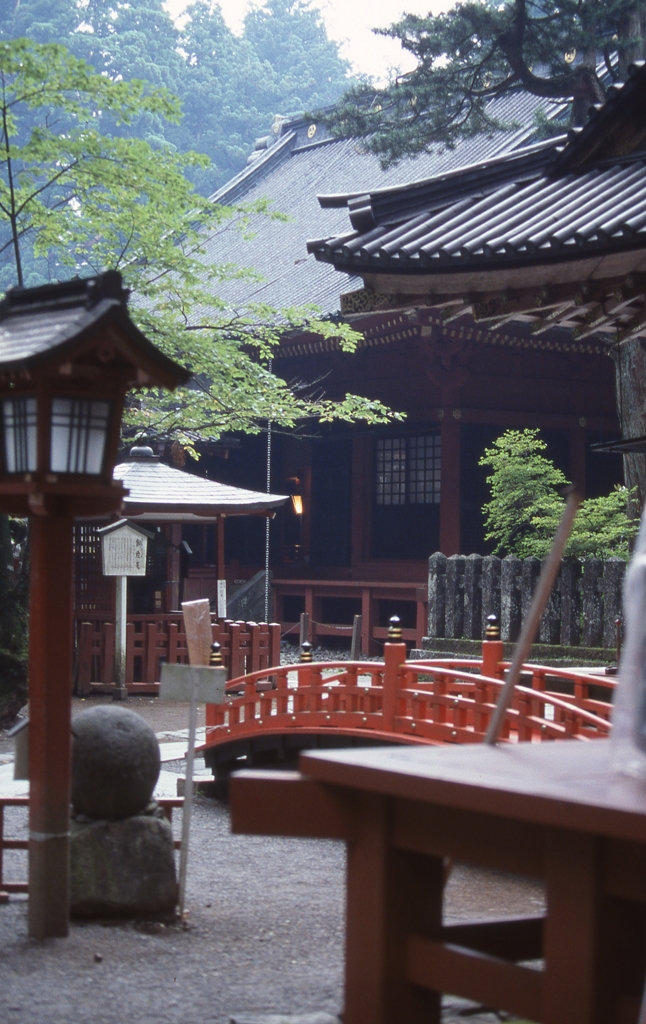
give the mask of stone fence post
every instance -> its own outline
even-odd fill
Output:
[[[622,602],[623,582],[626,570],[625,560],[615,557],[607,559],[604,566],[603,594],[604,598],[603,636],[603,646],[610,648],[616,645],[616,621],[622,614]]]
[[[491,555],[483,557],[482,564],[482,618],[481,635],[484,636],[488,616],[495,615],[500,622],[501,610],[501,559],[497,556]]]
[[[435,552],[429,559],[428,590],[428,637],[433,638],[445,638],[446,569],[447,557],[440,552]]]
[[[462,556],[455,555],[448,558],[446,568],[445,634],[446,638],[458,639],[464,637],[464,579],[466,559]]]
[[[541,569],[541,562],[532,556],[522,560],[511,554],[502,559],[494,555],[446,556],[437,551],[429,559],[428,598],[428,637],[437,638],[480,640],[484,635],[487,617],[495,614],[499,619],[502,639],[508,642],[517,640],[523,620],[527,614]],[[569,557],[562,560],[560,572],[540,622],[539,641],[549,645],[603,647],[614,648],[616,637],[616,620],[621,615],[623,581],[627,564],[620,558],[599,559],[595,558],[580,559]]]
[[[506,642],[514,642],[519,635],[521,623],[521,585],[522,563],[520,559],[513,555],[508,555],[501,561],[501,584],[500,615],[501,639]]]
[[[482,623],[482,604],[483,594],[482,583],[483,557],[477,554],[471,554],[465,559],[464,578],[464,636],[469,639],[478,640],[483,638]]]
[[[580,645],[581,627],[581,593],[580,582],[582,570],[582,564],[580,560],[572,557],[567,557],[562,560],[560,575],[561,617],[560,642],[566,646],[576,646]]]

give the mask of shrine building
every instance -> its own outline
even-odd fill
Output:
[[[557,121],[565,116],[566,106],[522,95],[496,101],[495,117],[522,126],[464,140],[449,152],[439,148],[386,170],[353,139],[331,138],[320,124],[278,118],[269,137],[259,140],[248,168],[214,196],[222,204],[268,199],[273,209],[290,214],[287,223],[253,217],[253,238],[245,241],[231,226],[206,242],[209,259],[257,268],[264,281],[224,283],[221,298],[234,304],[265,301],[275,307],[312,303],[326,316],[345,318],[361,335],[355,354],[344,354],[336,344],[303,332],[284,335],[274,365],[281,376],[336,399],[350,392],[380,400],[406,417],[388,426],[306,424],[302,429],[272,437],[271,490],[292,495],[271,525],[271,561],[277,617],[285,632],[307,611],[313,623],[313,641],[347,635],[355,613],[363,615],[364,651],[378,652],[391,614],[400,614],[406,640],[418,645],[425,631],[427,559],[433,553],[487,553],[481,509],[489,494],[480,460],[487,446],[509,428],[539,428],[557,465],[590,496],[605,494],[623,478],[620,456],[593,452],[592,446],[618,436],[614,373],[607,342],[589,321],[515,316],[514,298],[486,275],[498,256],[480,266],[458,231],[464,221],[503,233],[491,195],[511,196],[540,179],[567,141],[565,137],[536,142],[534,116],[537,110]],[[232,484],[260,488],[268,474],[266,438],[238,438],[226,461],[204,458],[208,471]],[[249,519],[227,532],[227,574],[249,578],[264,564],[264,532]],[[443,253],[424,262],[413,246],[431,219],[446,226]],[[493,289],[511,306],[494,309],[495,319],[481,320],[482,311],[468,296]],[[562,280],[560,267],[549,283],[527,275],[525,289]],[[455,237],[446,222],[457,216]]]

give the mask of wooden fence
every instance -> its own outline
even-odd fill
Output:
[[[152,615],[132,615],[128,617],[126,632],[126,686],[130,693],[157,694],[159,687],[161,663],[186,663],[188,659],[183,620],[181,613]],[[221,644],[224,663],[230,678],[277,665],[280,660],[280,626],[275,623],[233,622],[212,617],[213,639]],[[113,690],[115,638],[114,622],[105,620],[105,616],[86,614],[75,620],[76,678],[76,692],[80,695]]]
[[[429,638],[483,639],[487,616],[494,614],[499,617],[502,640],[514,642],[519,635],[521,622],[528,611],[533,591],[541,570],[542,561],[531,557],[522,560],[512,555],[505,557],[473,555],[448,557],[438,552],[429,558],[428,601],[428,634]],[[539,641],[545,644],[610,648],[616,645],[617,621],[621,613],[622,588],[626,565],[622,559],[565,558],[540,625]]]
[[[27,879],[16,881],[4,881],[3,851],[16,850],[28,851],[29,846],[28,838],[6,837],[5,832],[4,811],[6,807],[23,807],[28,812],[29,796],[22,796],[4,797],[0,795],[0,904],[8,902],[9,894],[27,893],[29,888]],[[168,821],[172,824],[173,809],[183,807],[184,797],[158,797],[157,802],[163,809]],[[177,850],[181,849],[181,840],[174,840],[174,848]]]

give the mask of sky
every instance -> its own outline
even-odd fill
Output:
[[[398,19],[404,11],[424,15],[431,9],[436,13],[452,4],[447,0],[353,0],[321,0],[313,5],[319,7],[327,28],[328,36],[341,44],[341,54],[352,63],[354,71],[367,74],[379,79],[386,79],[388,69],[396,67],[401,71],[411,70],[414,65],[413,61],[408,60],[397,42],[376,36],[370,30],[374,27],[385,27]],[[243,19],[251,0],[219,0],[224,17],[233,31],[240,32]],[[188,0],[167,0],[165,6],[173,17],[179,17]]]

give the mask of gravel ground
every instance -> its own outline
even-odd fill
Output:
[[[188,927],[140,923],[72,924],[69,938],[36,942],[27,938],[26,899],[17,896],[0,908],[0,1024],[136,1024],[193,1024],[201,1021],[222,1024],[333,1024],[342,1008],[344,873],[345,850],[342,843],[231,835],[226,805],[200,796],[194,804],[187,890]],[[540,912],[544,894],[539,883],[457,865],[446,890],[447,920]],[[142,714],[158,734],[186,728],[188,708],[140,696],[129,700],[129,707]],[[478,1013],[472,1005],[448,997],[443,1009],[443,1024],[490,1024],[504,1018],[492,1013]],[[18,851],[5,853],[5,878],[25,877],[24,855]],[[8,836],[24,834],[24,810],[7,808],[5,830]],[[74,714],[103,697],[85,701],[74,699]],[[11,749],[11,743],[0,735],[0,754]],[[304,1014],[325,1014],[319,1018],[299,1019]]]

